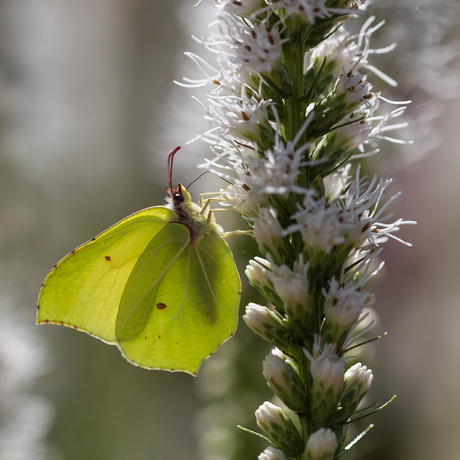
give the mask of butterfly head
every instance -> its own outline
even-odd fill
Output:
[[[174,207],[175,207],[179,206],[184,203],[186,204],[191,202],[191,196],[184,186],[181,185],[183,184],[178,184],[178,185],[177,189],[169,188],[168,191],[170,197],[167,198],[167,201]]]

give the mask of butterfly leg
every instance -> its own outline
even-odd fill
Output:
[[[220,198],[215,196],[220,192],[207,192],[199,195],[199,205],[202,209],[205,205],[205,202],[204,198],[207,197],[216,197],[214,198],[209,198],[205,201],[217,201]]]
[[[235,230],[233,231],[225,232],[222,234],[222,238],[226,238],[238,235],[244,235],[253,236],[254,234],[253,230]]]

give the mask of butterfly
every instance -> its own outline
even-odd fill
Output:
[[[45,279],[40,291],[37,308],[37,324],[56,324],[70,327],[87,333],[109,344],[117,346],[125,358],[133,364],[146,368],[185,372],[196,375],[202,362],[216,351],[223,342],[233,335],[237,327],[241,288],[241,281],[231,252],[225,240],[222,228],[216,222],[209,202],[194,203],[185,187],[179,184],[177,189],[172,188],[172,162],[178,147],[168,154],[169,197],[166,206],[154,206],[132,214],[72,251],[54,266]]]

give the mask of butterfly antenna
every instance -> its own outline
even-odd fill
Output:
[[[180,145],[169,152],[167,159],[168,181],[168,192],[172,195],[173,195],[172,176],[173,165],[173,161],[175,154],[181,149]]]
[[[211,172],[209,171],[205,171],[196,178],[186,187],[187,189],[192,185],[205,174]]]

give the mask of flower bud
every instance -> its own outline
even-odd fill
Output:
[[[269,261],[259,257],[256,257],[252,260],[250,260],[246,268],[245,273],[251,285],[255,287],[261,294],[282,311],[282,302],[276,293],[272,282],[268,279],[267,275],[271,270],[272,266]]]
[[[341,399],[341,403],[343,414],[344,414],[342,418],[347,418],[354,412],[355,412],[359,404],[371,386],[373,379],[372,371],[360,363],[357,363],[346,371],[344,378],[344,384]]]
[[[313,396],[313,420],[319,425],[325,424],[329,420],[335,415],[337,406],[343,385],[344,377],[344,369],[346,360],[335,355],[336,344],[326,344],[321,352],[319,337],[316,337],[313,348],[313,356],[304,348],[304,352],[311,362],[310,369],[313,380],[313,386],[312,390]]]
[[[300,337],[304,337],[313,326],[313,313],[310,308],[308,290],[309,292],[309,283],[307,275],[309,264],[304,264],[302,254],[299,261],[294,263],[293,271],[285,265],[279,267],[272,265],[272,272],[268,275],[278,295],[282,302],[285,311],[292,327]]]
[[[307,455],[308,460],[333,460],[335,451],[337,448],[337,439],[335,433],[330,429],[321,428],[310,436],[308,440],[306,449]]]
[[[268,447],[258,456],[258,460],[288,460],[288,459],[282,451],[278,449],[276,449],[272,447]]]
[[[277,210],[270,206],[269,208],[261,208],[259,212],[258,218],[254,219],[254,239],[257,241],[262,252],[271,254],[276,259],[278,259],[279,250],[284,246],[283,237],[283,229],[278,220]]]
[[[303,452],[303,444],[301,436],[298,430],[292,421],[287,416],[282,409],[269,402],[264,402],[257,410],[255,414],[257,424],[267,437],[272,441],[274,445],[280,449],[290,457],[296,457]]]
[[[248,327],[265,340],[279,348],[286,351],[291,349],[290,331],[286,325],[286,322],[282,320],[280,316],[266,307],[258,305],[254,303],[250,303],[246,308],[243,318]]]
[[[272,352],[265,359],[263,363],[263,372],[268,384],[277,397],[290,409],[296,412],[306,412],[308,405],[308,397],[304,386],[298,375],[291,365],[283,359]]]

